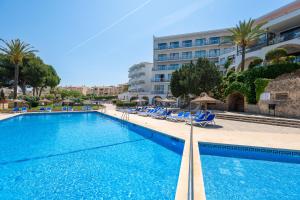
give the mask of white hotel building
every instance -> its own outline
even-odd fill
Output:
[[[230,38],[230,32],[226,29],[222,29],[220,30],[216,30],[193,33],[160,37],[154,37],[154,41],[153,58],[154,62],[152,78],[152,87],[151,94],[155,97],[160,97],[164,98],[167,94],[171,95],[169,87],[170,87],[170,81],[172,72],[179,68],[186,63],[190,63],[191,61],[195,61],[199,58],[208,58],[212,62],[219,66],[219,58],[220,54],[223,54],[228,52],[232,52],[233,48],[233,44]],[[222,67],[220,67],[220,71],[224,71]]]
[[[149,103],[153,103],[156,97],[164,98],[168,95],[171,95],[170,86],[170,81],[172,73],[184,64],[192,61],[196,61],[199,57],[204,57],[215,63],[222,73],[225,71],[223,67],[227,60],[232,60],[230,68],[239,70],[241,62],[241,55],[239,50],[229,37],[232,34],[226,29],[215,30],[184,34],[159,37],[153,37],[153,67],[150,72],[148,64],[146,76],[140,76],[139,78],[144,80],[146,84],[139,86],[136,91],[134,85],[129,83],[132,89],[131,95],[147,96],[149,99]],[[261,17],[256,19],[256,23],[266,23],[263,27],[266,31],[257,42],[247,49],[245,68],[246,70],[251,61],[258,57],[264,59],[265,55],[269,50],[277,48],[285,48],[288,52],[288,54],[296,56],[296,61],[300,62],[300,0],[298,0],[273,11]],[[132,75],[132,68],[129,72],[130,79]],[[238,23],[238,20],[232,23]]]

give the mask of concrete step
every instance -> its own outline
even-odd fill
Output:
[[[239,115],[221,113],[217,113],[216,116],[217,118],[226,120],[230,120],[246,122],[254,123],[265,124],[280,126],[291,127],[296,128],[300,128],[300,120],[295,119],[277,118],[268,117],[260,116],[250,116],[238,114]]]

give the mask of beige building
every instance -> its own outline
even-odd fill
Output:
[[[126,91],[128,87],[127,84],[120,84],[116,86],[96,86],[89,88],[88,87],[87,94],[93,94],[99,96],[116,96]]]
[[[59,87],[62,89],[74,91],[77,91],[84,95],[87,95],[89,88],[85,86],[66,86],[64,87]]]

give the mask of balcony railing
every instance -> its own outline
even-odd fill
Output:
[[[207,42],[209,43],[199,44],[185,45],[171,46],[167,46],[169,45],[162,47],[155,47],[154,50],[166,50],[170,49],[185,48],[199,47],[204,46],[218,45],[222,44],[223,45],[228,44],[232,44],[232,41],[231,43],[227,42],[223,43],[222,42],[216,43],[211,43]]]
[[[152,71],[156,71],[171,70],[176,70],[180,68],[180,66],[172,66],[168,65],[170,66],[158,67],[154,67],[153,66]]]
[[[298,38],[300,38],[300,30],[299,32],[287,33],[280,36],[278,36],[273,39],[268,41],[267,39],[263,40],[256,44],[248,48],[247,48],[246,52],[252,52],[262,48],[268,46],[276,44],[287,41]],[[241,53],[241,50],[237,51],[240,53]]]
[[[155,82],[170,82],[170,79],[166,78],[154,78],[150,81]]]
[[[166,94],[166,92],[164,91],[157,91],[153,90],[155,91],[151,91],[151,94]]]
[[[173,58],[167,57],[162,58],[164,59],[160,58],[154,60],[158,62],[173,61],[188,60],[192,60],[200,58],[215,58],[221,55],[219,54],[209,54],[211,55],[200,56],[194,55],[196,56],[183,56],[176,58],[176,60]]]

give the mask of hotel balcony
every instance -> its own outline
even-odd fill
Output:
[[[175,45],[171,46],[173,45],[158,46],[153,49],[155,50],[159,50],[157,51],[164,50],[174,49],[185,48],[202,47],[216,45],[233,45],[235,44],[231,41],[227,40],[222,40],[218,42],[205,42],[200,44],[194,43],[193,43],[189,45],[185,45],[179,44],[180,45]]]
[[[159,71],[170,70],[174,70],[172,71],[179,69],[180,68],[179,64],[178,66],[174,66],[166,65],[167,66],[162,66],[158,67],[157,65],[157,67],[153,67],[152,70],[153,71]]]
[[[157,95],[158,94],[167,94],[167,92],[163,91],[154,91],[156,90],[152,91],[151,90],[151,94]]]
[[[184,61],[197,60],[199,58],[207,58],[209,59],[218,58],[219,54],[209,54],[211,55],[200,56],[194,55],[196,56],[182,56],[174,58],[175,57],[169,57],[159,58],[155,59],[156,62],[160,62],[177,61]]]
[[[267,39],[260,40],[259,42],[254,45],[250,47],[246,50],[247,53],[255,51],[261,49],[261,48],[273,45],[278,44],[295,39],[300,38],[300,29],[296,30],[298,31],[287,32],[281,35],[269,40]],[[240,49],[238,52],[241,53]]]
[[[154,78],[150,81],[155,82],[170,82],[170,79],[166,78]]]

